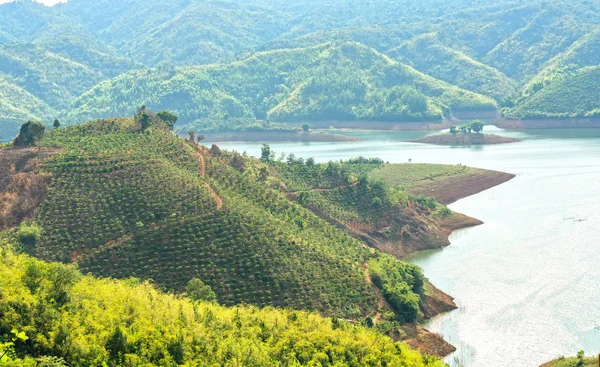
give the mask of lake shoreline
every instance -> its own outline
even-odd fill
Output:
[[[474,175],[455,179],[451,178],[417,190],[407,190],[413,195],[424,195],[428,194],[444,205],[448,205],[464,198],[472,196],[512,180],[516,175],[504,172],[488,170],[484,170],[484,175]],[[420,327],[418,337],[412,338],[405,342],[424,353],[434,354],[444,358],[456,351],[456,347],[437,334],[432,333],[426,329]],[[453,297],[431,284],[432,292],[425,295],[422,308],[425,319],[431,319],[444,313],[458,309]],[[434,235],[437,237],[442,236],[447,244],[441,248],[452,245],[449,238],[454,231],[484,224],[481,220],[453,211],[452,214],[438,219],[437,224],[442,231]],[[410,253],[411,255],[428,249],[423,249]]]
[[[339,134],[320,132],[312,132],[267,131],[263,132],[234,132],[212,133],[204,133],[204,141],[207,142],[266,142],[346,142],[360,141],[360,139],[349,136]]]
[[[526,130],[531,129],[569,129],[600,128],[600,118],[531,119],[521,120],[507,119],[497,114],[488,113],[484,114],[472,113],[468,114],[458,114],[450,120],[401,122],[361,121],[310,121],[311,129],[320,130],[308,132],[278,131],[246,132],[208,132],[203,134],[206,142],[222,143],[239,142],[349,142],[362,140],[342,133],[362,130],[387,132],[415,132],[442,131],[467,120],[480,119],[491,125],[504,129]],[[445,137],[437,138],[433,136],[411,141],[410,142],[444,145],[466,146],[471,145],[486,145],[519,142],[519,139],[512,139],[490,134],[482,134],[489,138],[483,141],[475,140],[466,143],[450,141]],[[286,123],[290,126],[296,126],[297,124]],[[334,131],[326,131],[333,127]]]

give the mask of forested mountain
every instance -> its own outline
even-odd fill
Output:
[[[134,71],[102,83],[76,100],[65,120],[75,122],[107,115],[126,115],[131,113],[134,105],[148,104],[157,108],[173,110],[186,122],[209,117],[248,117],[281,121],[324,120],[328,119],[398,121],[438,120],[451,116],[451,110],[468,110],[495,109],[495,103],[492,99],[463,90],[432,78],[360,44],[347,43],[343,44],[326,44],[312,47],[261,52],[246,59],[228,64],[215,64],[202,67],[163,68]]]
[[[324,44],[359,44],[453,86],[494,99],[498,106],[516,107],[561,69],[598,66],[598,3],[592,0],[467,1],[462,0],[440,1],[301,1],[179,0],[160,1],[73,0],[49,8],[28,0],[0,5],[0,44],[5,53],[2,64],[12,65],[14,69],[0,71],[13,88],[17,86],[55,110],[54,114],[76,122],[89,117],[128,113],[141,104],[158,105],[178,110],[184,121],[211,116],[222,117],[228,104],[251,121],[256,118],[286,121],[306,119],[353,119],[402,121],[450,117],[454,105],[464,104],[465,92],[446,94],[450,99],[432,95],[430,86],[415,85],[412,80],[405,84],[429,98],[428,108],[398,114],[398,108],[388,106],[387,93],[379,84],[390,75],[367,75],[376,70],[370,65],[361,65],[361,70],[337,63],[316,70],[309,65],[324,61],[313,49]],[[304,66],[298,75],[280,76],[286,72],[278,60],[262,60],[273,68],[273,76],[251,66],[236,79],[237,87],[211,74],[210,70],[226,69],[237,62],[244,64],[253,58],[263,59],[266,51],[288,52],[289,64]],[[164,83],[157,83],[157,70],[129,72],[144,67],[168,70],[178,78],[204,72],[215,82],[207,87],[193,75],[186,85],[162,76]],[[541,117],[558,117],[543,104],[533,107]],[[125,81],[134,79],[141,87],[134,92]],[[568,110],[565,114],[581,116],[590,111]],[[373,86],[362,97],[359,89],[372,82]],[[244,84],[268,89],[258,94],[254,88],[244,89]],[[22,108],[20,100],[12,99],[5,104]],[[97,106],[100,96],[112,106]],[[315,86],[311,92],[305,73],[312,73],[310,84]],[[179,110],[190,105],[195,104],[195,112]],[[159,91],[151,94],[146,88],[157,85]],[[30,113],[16,115],[21,119],[32,117]],[[340,84],[340,79],[349,81],[353,86]],[[507,112],[509,116],[534,116]],[[385,100],[387,111],[377,105]],[[48,119],[45,115],[33,114],[38,119]],[[108,93],[102,90],[110,86],[116,88]],[[3,112],[2,119],[15,118]],[[49,75],[49,67],[58,72]],[[530,105],[539,99],[528,99]]]

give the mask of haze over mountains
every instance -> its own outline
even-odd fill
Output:
[[[1,135],[13,135],[22,120],[37,119],[48,122],[56,117],[72,124],[92,118],[133,113],[135,107],[145,103],[157,109],[168,108],[179,114],[184,124],[199,119],[227,116],[278,121],[309,120],[371,120],[400,121],[439,120],[461,110],[491,110],[503,108],[507,117],[521,118],[597,116],[595,94],[589,93],[600,59],[598,3],[590,0],[510,1],[347,1],[205,1],[75,0],[51,7],[25,0],[0,5],[0,106]]]

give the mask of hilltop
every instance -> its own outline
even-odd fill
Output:
[[[290,156],[284,161],[275,161],[267,145],[261,160],[221,150],[215,145],[209,149],[174,135],[159,120],[142,130],[138,118],[134,119],[105,119],[48,131],[40,142],[40,148],[12,147],[0,149],[0,166],[5,168],[5,179],[0,184],[0,200],[4,209],[0,214],[0,229],[13,229],[19,238],[33,232],[33,239],[19,241],[23,250],[43,260],[75,264],[84,272],[106,277],[151,279],[161,289],[182,292],[191,278],[199,278],[213,290],[219,303],[230,306],[242,303],[260,306],[288,307],[357,320],[368,318],[382,322],[380,326],[396,337],[417,337],[408,324],[456,308],[452,299],[429,284],[420,269],[396,259],[412,252],[449,245],[448,236],[453,229],[482,223],[451,211],[434,200],[403,189],[402,184],[412,187],[408,181],[386,183],[369,177],[384,168],[406,173],[404,165],[385,165],[382,161],[360,158],[341,163],[317,164]],[[429,345],[416,344],[424,350],[438,350],[443,343],[436,336],[425,333]],[[456,178],[464,177],[469,187],[468,171],[454,172]],[[416,171],[407,177],[427,177],[428,172]]]

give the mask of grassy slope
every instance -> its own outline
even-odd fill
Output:
[[[376,292],[366,280],[362,266],[374,256],[366,246],[292,201],[279,189],[280,175],[258,160],[229,154],[216,154],[195,145],[190,146],[174,135],[158,130],[151,133],[139,133],[131,119],[101,121],[59,129],[48,132],[41,145],[60,147],[60,151],[42,163],[40,172],[50,174],[52,178],[46,199],[38,210],[35,220],[43,229],[42,238],[33,246],[27,246],[27,251],[43,259],[77,263],[82,270],[105,276],[152,278],[159,286],[180,291],[191,277],[199,277],[213,288],[222,303],[230,305],[244,302],[264,306],[268,305],[285,306],[356,318],[368,315],[375,309]]]
[[[37,365],[32,359],[40,355],[63,357],[68,366],[102,366],[119,364],[136,365],[210,365],[283,366],[314,363],[324,366],[353,366],[378,365],[384,360],[388,366],[443,366],[442,362],[434,358],[424,357],[372,330],[303,312],[246,306],[228,308],[208,303],[195,303],[183,297],[160,293],[152,285],[133,280],[119,281],[82,276],[73,267],[57,264],[49,264],[15,253],[7,248],[6,239],[0,237],[0,286],[3,290],[0,306],[4,314],[0,321],[0,338],[7,338],[11,329],[15,328],[26,333],[29,341],[16,343],[17,358],[11,355],[3,357],[0,363],[15,367]],[[124,335],[124,341],[113,338],[118,327]]]
[[[261,52],[241,61],[228,64],[181,68],[174,70],[157,69],[132,72],[102,83],[75,101],[66,119],[74,121],[104,115],[128,114],[135,105],[147,104],[159,109],[166,108],[176,111],[185,123],[203,117],[221,117],[226,113],[233,118],[247,115],[285,121],[304,119],[331,119],[402,120],[439,119],[448,107],[456,109],[477,109],[494,108],[494,100],[449,85],[396,62],[360,44],[348,43],[341,45],[326,44],[307,48]],[[404,86],[415,88],[428,101],[422,110],[409,108],[402,94],[391,87]]]
[[[546,61],[566,50],[570,45],[587,32],[590,28],[587,22],[581,20],[580,14],[575,13],[567,6],[550,6],[538,11],[535,16],[528,21],[527,25],[515,32],[487,54],[484,61],[491,66],[503,71],[507,75],[522,80],[530,78],[537,74]]]

